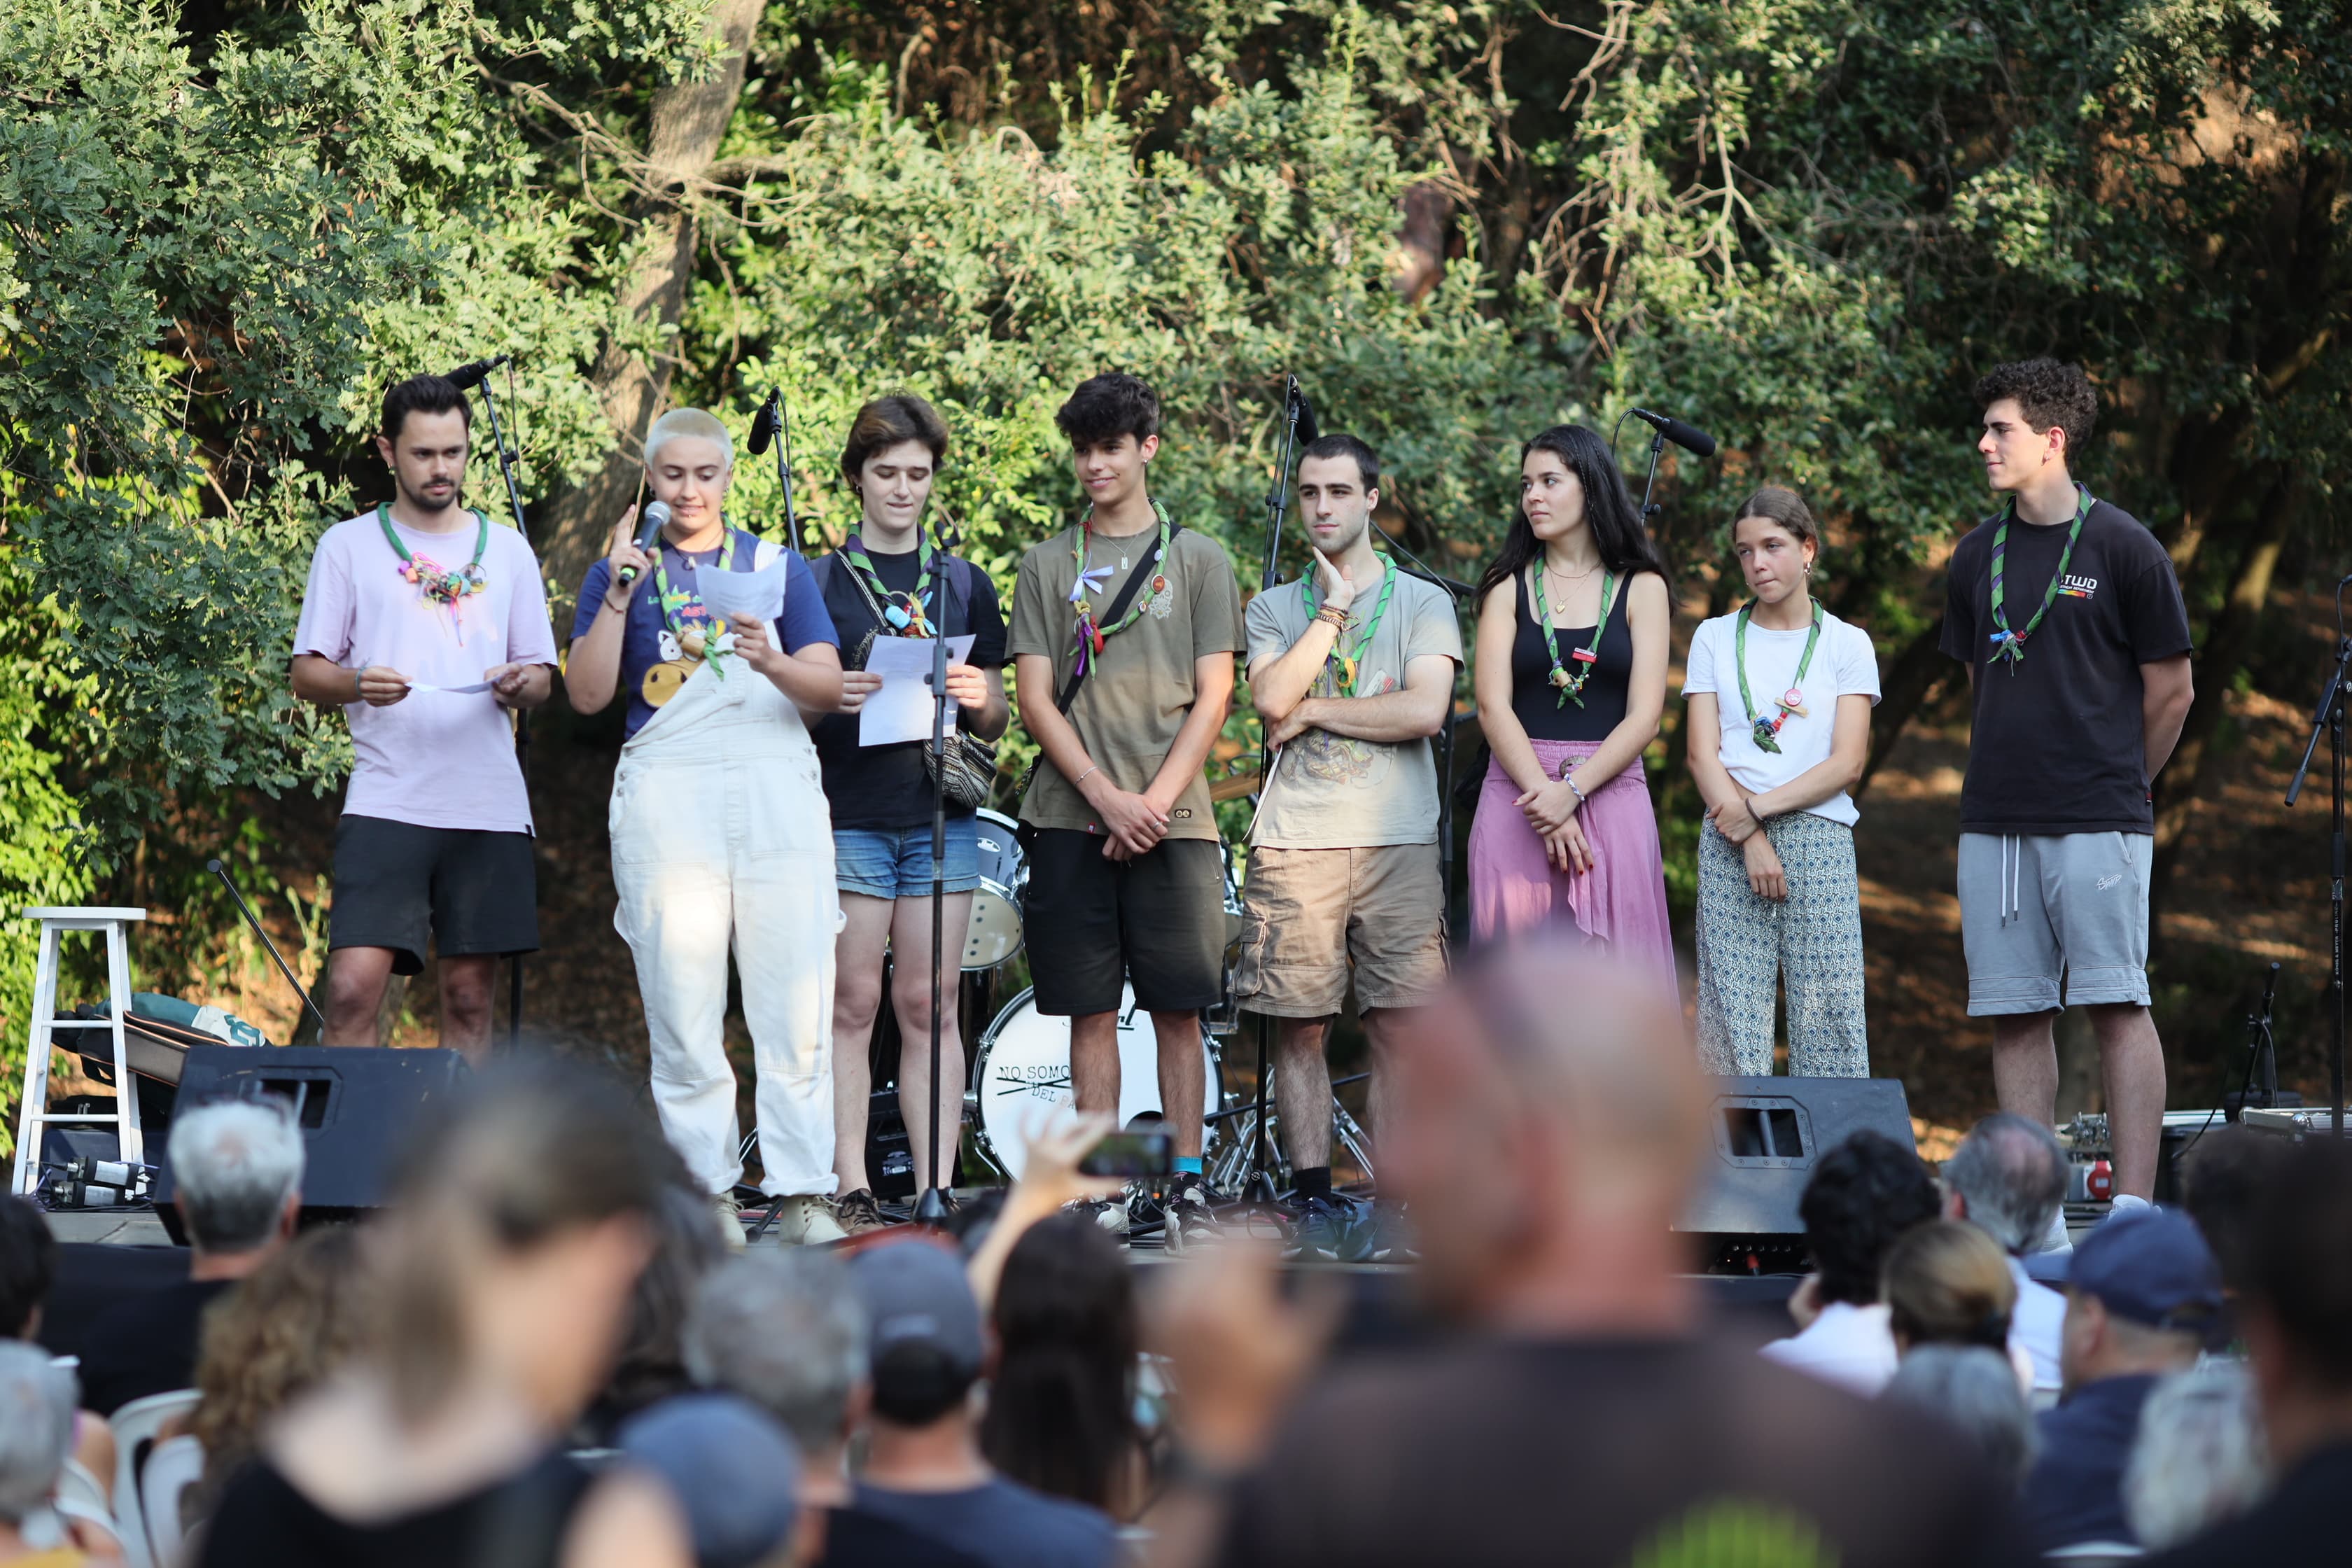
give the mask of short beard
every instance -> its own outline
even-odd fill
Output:
[[[439,500],[430,500],[411,489],[395,470],[394,475],[395,484],[404,501],[418,511],[433,513],[447,510],[458,503],[462,486],[453,485],[446,499]]]

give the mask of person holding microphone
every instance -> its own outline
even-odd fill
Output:
[[[601,712],[625,686],[629,710],[609,816],[618,903],[614,926],[633,951],[648,1026],[653,1096],[667,1135],[712,1199],[735,1246],[742,1242],[733,1190],[742,1175],[734,1078],[723,1040],[731,947],[753,1044],[762,1192],[782,1199],[777,1225],[787,1244],[838,1238],[826,1197],[834,1190],[831,1057],[835,933],[839,925],[831,826],[806,717],[836,710],[844,690],[835,632],[803,558],[727,524],[721,508],[731,476],[732,439],[718,419],[700,409],[675,409],[653,423],[644,447],[648,488],[669,514],[649,549],[637,544],[634,507],[615,527],[608,557],[591,565],[580,592],[565,682],[576,711]],[[723,626],[706,608],[697,584],[719,573],[760,571],[782,562],[787,574],[777,624],[742,616]]]

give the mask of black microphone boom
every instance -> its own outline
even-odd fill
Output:
[[[1297,438],[1300,443],[1311,444],[1319,438],[1319,431],[1310,399],[1301,388],[1297,395]]]
[[[444,378],[462,391],[478,385],[487,379],[492,370],[510,363],[513,355],[502,354],[495,357],[470,362],[446,373]]]
[[[671,517],[670,507],[656,500],[646,506],[642,515],[639,530],[635,542],[638,550],[649,554],[656,547],[660,531]],[[619,574],[619,581],[623,585],[632,584],[639,574],[635,566],[624,566]]]
[[[1674,417],[1638,407],[1628,410],[1633,416],[1648,424],[1666,439],[1702,458],[1711,456],[1716,452],[1717,444],[1710,435]]]

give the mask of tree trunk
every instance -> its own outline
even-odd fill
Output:
[[[1939,648],[1942,624],[1940,616],[1906,644],[1884,668],[1881,700],[1873,711],[1870,747],[1863,774],[1851,793],[1861,796],[1912,717],[1936,695],[1955,668]],[[1936,597],[1942,595],[1940,581],[1933,591]]]
[[[541,510],[541,554],[545,569],[559,584],[575,584],[589,563],[604,552],[609,531],[635,497],[642,468],[642,437],[666,401],[677,362],[665,351],[643,354],[633,344],[651,335],[667,337],[678,321],[693,270],[699,232],[687,186],[709,170],[742,93],[748,49],[765,0],[717,0],[710,20],[727,52],[722,65],[709,80],[677,82],[656,92],[651,104],[649,149],[641,178],[645,186],[627,215],[635,227],[631,259],[616,301],[615,320],[590,377],[615,437],[615,448],[597,473],[552,497]]]

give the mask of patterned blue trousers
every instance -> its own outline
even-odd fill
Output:
[[[1776,982],[1785,977],[1791,1076],[1867,1077],[1868,1069],[1859,891],[1851,826],[1800,811],[1771,818],[1763,828],[1784,867],[1787,896],[1780,903],[1762,899],[1749,886],[1743,851],[1709,826],[1701,831],[1696,921],[1697,1037],[1701,1064],[1712,1073],[1766,1077],[1773,1072]]]

